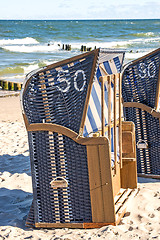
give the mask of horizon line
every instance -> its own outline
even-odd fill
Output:
[[[0,17],[0,21],[6,20],[7,21],[30,21],[28,20],[33,21],[90,21],[88,20],[93,21],[109,21],[124,20],[160,20],[160,18],[125,18],[119,19],[121,18],[105,19],[99,19],[101,18],[93,19],[44,19],[46,18],[42,19],[31,19],[33,18],[29,19],[1,19]]]

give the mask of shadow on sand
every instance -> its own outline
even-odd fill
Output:
[[[6,154],[0,156],[0,161],[1,165],[0,170],[2,172],[6,171],[12,173],[10,174],[19,173],[25,173],[30,176],[31,176],[30,165],[30,163],[29,156],[25,156],[22,154],[16,155],[14,156]]]
[[[14,226],[21,228],[26,229],[25,224],[26,219],[32,202],[32,193],[30,193],[20,190],[16,190],[18,189],[11,190],[4,188],[0,188],[0,226]]]

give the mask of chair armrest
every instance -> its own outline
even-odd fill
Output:
[[[104,137],[82,137],[77,134],[77,133],[72,130],[68,128],[57,124],[47,123],[33,123],[35,124],[30,124],[26,125],[27,131],[47,131],[56,132],[60,134],[64,135],[70,138],[76,142],[82,145],[101,145],[108,144],[108,138]]]

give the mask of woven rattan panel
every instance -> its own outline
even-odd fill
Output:
[[[34,215],[34,206],[33,202],[32,202],[28,215],[26,221],[26,226],[34,226],[35,222]]]
[[[137,143],[142,140],[146,141],[149,147],[145,149],[141,149],[137,148],[137,155],[138,173],[151,174],[160,175],[160,145],[160,132],[159,119],[154,117],[150,114],[149,113],[138,108],[125,108],[125,112],[126,120],[128,121],[132,121],[135,123],[136,131],[136,141]]]
[[[160,62],[160,50],[155,53],[136,61],[134,64],[134,62],[128,65],[124,72],[122,82],[122,93],[124,101],[125,102],[139,102],[151,107],[154,108],[155,104],[158,79]]]
[[[94,55],[95,54],[91,53],[83,58],[82,57],[75,61],[71,61],[61,66],[51,67],[47,70],[42,71],[33,75],[29,81],[25,90],[23,94],[23,103],[24,111],[30,124],[33,123],[42,123],[42,122],[58,124],[69,128],[78,133],[79,131],[83,113],[89,82],[91,77]]]
[[[91,206],[90,197],[89,183],[87,159],[86,146],[78,144],[71,139],[65,136],[59,134],[46,131],[38,131],[36,132],[29,132],[30,153],[33,187],[33,197],[35,222],[58,223],[58,222],[62,223],[69,222],[73,223],[80,222],[92,222]],[[63,177],[68,183],[68,187],[54,189],[51,186],[51,181],[57,177]]]

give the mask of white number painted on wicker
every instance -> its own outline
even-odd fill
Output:
[[[147,77],[147,71],[146,64],[144,63],[140,63],[139,66],[139,75],[142,79],[143,78]]]
[[[69,90],[70,86],[70,81],[68,80],[70,80],[69,76],[67,76],[69,72],[68,70],[59,70],[58,73],[57,77],[58,77],[57,81],[61,82],[59,83],[64,83],[65,82],[67,86],[65,87],[67,88],[62,89],[61,87],[57,86],[58,89],[62,92],[67,92]]]
[[[140,63],[139,66],[139,76],[142,78],[150,77],[151,78],[155,77],[156,71],[156,67],[154,62],[150,62],[148,65],[144,63]]]
[[[77,70],[74,77],[74,86],[75,90],[79,91],[79,92],[84,90],[84,88],[86,84],[86,78],[85,74],[83,70]],[[56,87],[62,92],[68,92],[70,88],[71,83],[70,78],[69,71],[67,70],[59,70],[57,76],[58,77],[57,81],[59,81],[61,83],[65,83],[67,85],[65,89],[64,87],[64,89],[58,86]],[[77,81],[78,74],[82,74],[83,80],[83,84],[81,88],[78,88]]]
[[[152,78],[155,77],[156,71],[156,67],[154,63],[155,62],[151,62],[148,66],[148,76]],[[153,73],[151,72],[152,70],[153,68]]]
[[[74,81],[74,86],[77,91],[83,91],[86,83],[86,78],[85,74],[83,70],[77,70],[75,74]],[[78,88],[77,82],[77,78],[78,74],[82,74],[83,78],[83,84],[81,88]]]

